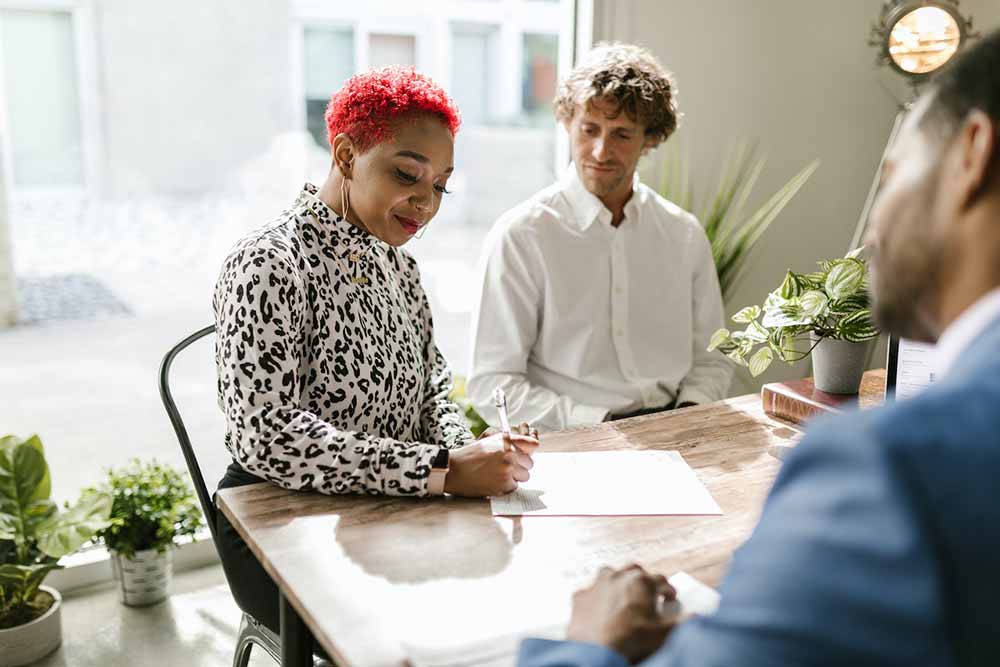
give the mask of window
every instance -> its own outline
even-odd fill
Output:
[[[491,117],[495,115],[493,110],[494,102],[491,98],[495,83],[495,70],[493,54],[498,36],[498,29],[494,26],[482,26],[467,25],[453,27],[451,49],[451,86],[449,91],[461,110],[463,122],[469,125],[485,125]]]
[[[416,40],[414,36],[410,35],[384,34],[370,34],[369,39],[369,68],[373,69],[389,65],[416,65]]]
[[[229,3],[202,2],[195,10],[166,3],[77,0],[0,0],[0,135],[9,193],[10,237],[19,313],[18,327],[0,331],[0,416],[5,432],[40,435],[46,446],[58,501],[77,497],[80,488],[97,482],[105,468],[138,456],[184,465],[155,390],[156,367],[169,346],[212,320],[212,293],[223,258],[240,238],[267,224],[289,206],[305,180],[320,185],[331,167],[323,116],[330,96],[352,75],[384,64],[411,64],[435,79],[455,98],[465,119],[455,146],[455,172],[441,210],[424,237],[405,246],[418,260],[433,312],[437,342],[456,374],[466,373],[468,326],[475,295],[475,266],[485,236],[499,215],[556,179],[556,124],[549,107],[559,55],[567,54],[573,3],[526,0],[384,0],[352,3],[293,0],[243,4],[236,18]],[[216,402],[212,341],[206,341],[174,366],[173,385],[192,440],[202,456],[210,486],[228,457],[222,443],[222,418]]]
[[[83,184],[82,141],[73,24],[71,13],[65,12],[2,10],[0,14],[0,58],[3,64],[3,96],[10,140],[12,179],[14,187],[74,186]]]
[[[523,66],[522,77],[523,86],[522,95],[522,108],[532,125],[542,125],[551,122],[552,101],[555,94],[557,78],[558,48],[558,34],[537,34],[525,33],[524,38],[522,65]]]
[[[406,0],[386,0],[361,7],[296,0],[292,19],[304,26],[306,127],[318,147],[327,149],[322,114],[328,98],[350,74],[390,64],[414,65],[443,85],[457,103],[463,120],[455,149],[455,171],[448,196],[424,239],[406,246],[418,258],[435,314],[437,342],[457,373],[465,372],[467,325],[474,296],[474,267],[482,241],[489,227],[504,212],[552,182],[562,169],[556,163],[557,124],[551,112],[562,52],[567,53],[573,3],[567,1],[503,0],[485,3],[480,0],[428,0],[423,4]],[[324,180],[329,168],[328,154],[313,151],[307,177],[315,183]],[[336,39],[337,56],[331,50]]]
[[[304,51],[306,114],[308,131],[319,147],[328,147],[324,115],[326,107],[332,92],[338,90],[355,71],[354,56],[354,34],[352,29],[320,26],[305,27],[303,41]]]

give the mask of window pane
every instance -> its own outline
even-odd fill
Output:
[[[451,94],[461,110],[464,123],[471,125],[481,125],[487,122],[490,111],[490,100],[489,95],[492,88],[492,73],[490,53],[492,41],[496,38],[497,29],[481,30],[462,28],[453,28],[451,60],[452,65],[451,84]]]
[[[323,116],[330,95],[359,69],[392,63],[415,64],[457,99],[465,120],[456,140],[451,190],[425,236],[404,246],[417,257],[434,316],[436,341],[457,375],[467,373],[469,319],[476,300],[476,264],[486,234],[499,215],[552,182],[565,165],[555,163],[556,120],[541,110],[534,126],[525,110],[547,105],[551,90],[522,99],[544,79],[524,63],[537,53],[530,37],[568,33],[572,4],[522,1],[446,0],[447,12],[432,13],[415,0],[364,2],[243,2],[235,24],[231,2],[202,2],[191,12],[157,2],[39,2],[15,2],[22,7],[84,6],[99,9],[93,21],[78,21],[69,10],[0,11],[0,75],[6,84],[0,102],[15,131],[17,156],[18,182],[80,181],[91,161],[80,162],[80,144],[96,145],[101,159],[93,162],[101,189],[36,194],[23,187],[9,197],[10,227],[20,321],[16,329],[0,331],[0,413],[5,433],[40,434],[46,445],[57,501],[76,499],[80,488],[100,481],[103,469],[137,456],[185,465],[152,381],[165,351],[180,338],[212,321],[213,292],[222,262],[238,239],[262,227],[290,206],[305,180],[320,185],[331,169]],[[230,457],[222,442],[224,417],[217,404],[213,340],[184,351],[171,372],[175,396],[212,488]],[[287,44],[292,30],[299,30],[298,53]],[[549,61],[554,62],[554,37],[541,37],[549,42]],[[98,77],[78,77],[77,70],[98,72]],[[293,105],[303,117],[290,118]]]
[[[12,137],[14,186],[54,186],[79,185],[83,182],[80,118],[72,19],[67,12],[1,11],[0,16],[0,43],[3,49],[6,105]]]
[[[551,122],[551,105],[555,92],[558,57],[558,36],[549,34],[525,34],[523,56],[523,81],[522,107],[532,125]]]
[[[322,147],[328,147],[324,117],[326,107],[331,95],[340,88],[347,79],[354,74],[354,37],[353,30],[346,28],[316,27],[306,27],[304,34],[304,55],[307,128],[317,144]]]
[[[376,68],[391,65],[416,65],[416,38],[411,35],[371,34],[369,38],[369,64],[371,68]]]

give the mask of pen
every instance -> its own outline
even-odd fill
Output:
[[[507,411],[506,398],[505,393],[502,388],[498,387],[493,392],[494,403],[498,412],[501,429],[504,436],[504,448],[506,452],[509,448],[510,426]]]

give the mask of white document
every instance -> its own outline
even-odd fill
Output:
[[[901,338],[899,342],[898,365],[895,395],[897,399],[905,399],[917,395],[924,389],[934,383],[936,378],[935,357],[935,346],[916,342]]]
[[[551,639],[565,639],[568,620],[527,632],[492,637],[470,642],[458,642],[449,646],[426,647],[403,641],[403,645],[414,667],[514,667],[518,649],[522,640],[528,637]],[[713,589],[684,572],[679,572],[667,579],[677,591],[677,599],[661,606],[661,613],[682,622],[692,615],[706,615],[714,613],[719,604],[719,594]]]
[[[675,451],[619,451],[536,453],[530,480],[512,493],[491,499],[492,515],[499,516],[719,515],[723,512],[679,453]]]

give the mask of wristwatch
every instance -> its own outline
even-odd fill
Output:
[[[441,447],[431,463],[431,470],[428,482],[428,494],[434,496],[444,495],[445,479],[449,469],[450,454],[447,448]]]

